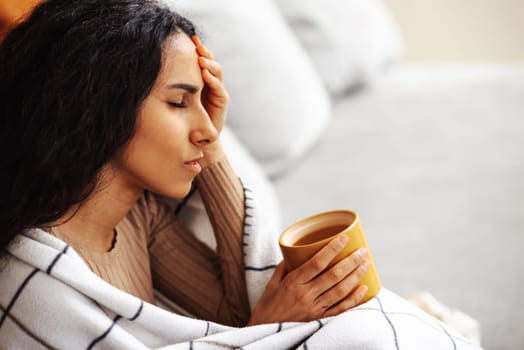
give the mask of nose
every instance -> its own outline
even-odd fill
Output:
[[[203,106],[200,106],[198,114],[195,117],[195,124],[192,131],[191,130],[190,139],[192,143],[198,146],[203,147],[216,141],[218,137],[218,131],[214,126],[207,112]]]

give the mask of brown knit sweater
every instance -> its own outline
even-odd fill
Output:
[[[95,274],[115,286],[148,302],[153,302],[153,287],[196,317],[230,325],[241,326],[247,324],[250,314],[244,275],[241,237],[242,233],[244,213],[242,186],[225,158],[216,164],[204,169],[197,178],[199,190],[211,222],[217,242],[216,252],[198,240],[179,222],[170,208],[147,191],[137,202],[127,215],[116,227],[117,235],[113,249],[105,253],[89,251],[70,243],[84,259]]]

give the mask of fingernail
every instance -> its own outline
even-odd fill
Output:
[[[363,261],[360,266],[361,266],[362,270],[367,271],[367,268],[368,270],[370,263],[369,264],[369,260],[366,259],[366,260]]]
[[[360,249],[359,250],[359,255],[364,258],[367,257],[369,252],[367,248],[362,248]]]
[[[361,286],[361,290],[360,292],[362,296],[364,296],[368,290],[368,289],[367,285],[363,285]]]
[[[200,65],[205,65],[207,62],[205,58],[201,56],[198,58],[198,61]]]
[[[198,36],[195,35],[191,37],[191,39],[195,45],[196,47],[197,45],[197,47],[201,45],[200,38],[199,40]]]
[[[342,236],[339,236],[338,241],[340,245],[345,246],[348,241],[348,237],[344,235],[340,235]]]

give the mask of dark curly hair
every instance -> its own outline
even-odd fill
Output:
[[[155,1],[143,0],[47,0],[35,8],[31,15],[7,34],[0,47],[0,253],[18,233],[28,228],[49,224],[64,215],[71,206],[83,202],[92,192],[100,180],[98,175],[104,164],[115,157],[134,135],[137,116],[141,104],[150,91],[161,69],[164,43],[168,37],[182,32],[192,37],[196,32],[191,22]]]

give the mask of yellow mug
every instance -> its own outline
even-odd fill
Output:
[[[338,254],[330,263],[328,268],[332,266],[342,259],[360,248],[367,248],[369,252],[369,268],[358,285],[365,285],[369,288],[360,303],[365,302],[377,295],[381,288],[381,282],[364,232],[360,223],[359,217],[356,212],[349,210],[336,210],[321,213],[308,217],[297,222],[284,230],[279,239],[279,244],[289,271],[293,270],[308,260],[331,240],[341,235],[346,235],[349,240],[343,251]]]

